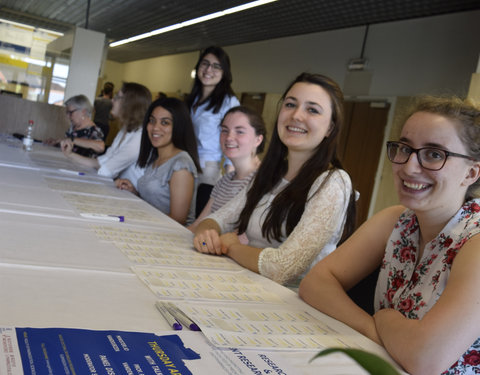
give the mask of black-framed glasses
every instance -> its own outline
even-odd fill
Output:
[[[412,153],[416,153],[419,164],[425,169],[435,171],[442,169],[446,162],[447,158],[451,156],[464,158],[469,160],[476,161],[476,159],[466,155],[460,154],[437,148],[431,147],[425,147],[416,149],[403,142],[387,141],[387,154],[390,161],[396,164],[406,164]]]
[[[207,71],[210,66],[214,72],[219,72],[223,70],[222,66],[218,63],[211,63],[207,60],[202,60],[199,65],[199,67]]]
[[[67,117],[68,116],[70,116],[74,113],[79,110],[77,107],[76,109],[70,110],[66,110]]]

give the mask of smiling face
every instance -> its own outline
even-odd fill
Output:
[[[448,157],[443,168],[437,171],[433,171],[422,168],[418,161],[418,154],[412,153],[405,164],[392,164],[395,184],[401,204],[416,211],[436,210],[439,215],[444,211],[447,215],[453,215],[460,207],[464,201],[467,188],[475,181],[478,175],[479,163],[458,157]],[[413,148],[433,147],[460,154],[467,155],[466,147],[459,138],[457,126],[461,126],[453,121],[440,115],[426,112],[417,112],[407,120],[402,130],[400,140]]]
[[[287,93],[284,100],[278,117],[277,128],[280,139],[283,142],[290,152],[304,152],[308,157],[313,154],[315,150],[329,133],[330,129],[332,113],[331,100],[328,94],[323,88],[318,85],[304,82],[296,82]]]
[[[201,62],[199,63],[198,68],[196,73],[199,79],[203,86],[207,86],[214,87],[220,82],[223,76],[223,71],[219,60],[214,54],[208,53],[210,54],[205,55]]]
[[[224,119],[221,125],[220,141],[223,153],[230,159],[233,161],[244,158],[253,158],[256,154],[256,148],[259,146],[263,139],[263,135],[256,135],[255,129],[250,124],[247,115],[241,112],[234,112],[228,114]]]
[[[153,147],[158,149],[164,147],[170,146],[172,142],[173,121],[171,113],[162,107],[158,106],[153,110],[146,128],[151,143]]]

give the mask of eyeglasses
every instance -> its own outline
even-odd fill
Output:
[[[210,66],[214,72],[219,72],[223,70],[222,66],[218,63],[211,63],[207,60],[202,60],[199,65],[199,68],[201,68],[207,71]]]
[[[124,95],[122,94],[121,96],[119,91],[118,93],[114,95],[113,100],[119,100],[123,99]]]
[[[476,159],[469,156],[456,153],[437,148],[427,147],[416,149],[402,142],[389,141],[387,144],[387,154],[390,161],[396,164],[403,164],[407,163],[412,153],[416,153],[418,161],[422,168],[429,170],[436,171],[442,169],[446,162],[447,158],[451,156],[464,158],[469,160],[476,161]]]
[[[78,108],[76,109],[70,110],[66,110],[67,117],[68,116],[70,116],[74,113],[79,110]]]

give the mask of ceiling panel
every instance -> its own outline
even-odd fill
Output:
[[[212,44],[224,46],[276,38],[378,23],[480,9],[480,0],[282,0],[273,3],[199,24],[118,47],[109,49],[108,58],[115,61],[122,62],[198,50]],[[90,29],[104,33],[110,41],[118,40],[243,4],[246,1],[222,0],[89,0],[0,0],[0,17],[58,31],[65,32],[76,26]]]

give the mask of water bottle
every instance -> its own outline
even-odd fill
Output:
[[[23,139],[23,149],[27,151],[31,151],[32,150],[33,142],[33,127],[34,123],[33,120],[29,120],[29,121],[26,133]]]

